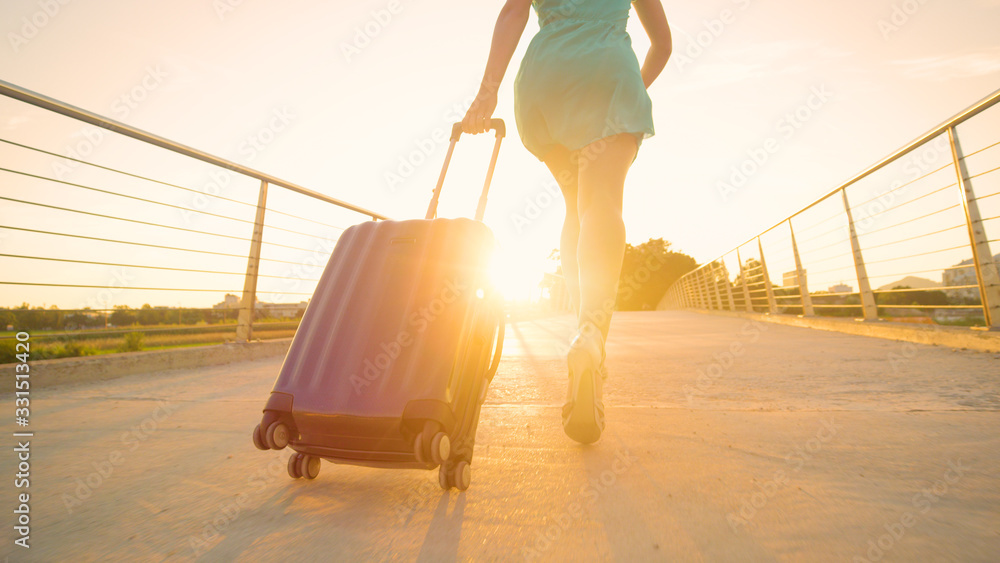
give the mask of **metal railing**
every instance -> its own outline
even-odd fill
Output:
[[[152,178],[124,168],[95,163],[75,151],[54,152],[29,143],[0,137],[0,146],[14,154],[13,162],[0,161],[0,175],[9,177],[0,186],[0,204],[6,208],[0,220],[0,238],[25,237],[0,249],[0,260],[6,262],[0,285],[67,290],[102,290],[101,307],[57,310],[59,320],[76,314],[80,320],[103,312],[105,325],[109,314],[120,309],[111,297],[123,292],[193,295],[206,293],[214,299],[226,297],[230,311],[238,310],[236,340],[251,341],[260,280],[285,284],[271,292],[279,298],[309,296],[318,279],[308,275],[321,270],[339,234],[345,227],[329,223],[330,211],[314,209],[319,205],[333,206],[351,225],[365,218],[385,220],[383,215],[119,122],[0,80],[0,95],[186,157],[185,164],[206,168],[211,178],[247,188],[243,198],[223,196],[219,187],[195,189],[189,183]],[[78,277],[76,269],[98,267],[119,269],[122,278],[135,278],[144,272],[151,283],[90,283]],[[92,181],[69,181],[37,164],[39,159],[87,170],[101,177]],[[267,201],[269,185],[282,189],[286,211]],[[242,277],[242,288],[192,281],[206,279]],[[302,303],[267,304],[270,311],[301,311]],[[221,311],[216,307],[179,307],[176,313]],[[21,243],[47,251],[11,251]],[[32,271],[44,279],[10,279],[25,275],[32,277]],[[239,268],[234,260],[245,261],[245,270]],[[302,238],[312,242],[311,248],[303,247]],[[199,224],[209,222],[213,227],[198,228]],[[21,268],[22,264],[41,265],[34,268]],[[174,213],[174,221],[167,219],[167,211]],[[190,203],[175,203],[184,196]],[[208,211],[213,205],[224,209]]]
[[[719,257],[686,274],[669,288],[664,302],[671,307],[753,312],[859,317],[867,321],[892,320],[1000,328],[1000,277],[990,244],[1000,241],[1000,145],[997,135],[1000,90],[878,162],[799,211]],[[967,153],[957,131],[961,127],[976,148]],[[783,271],[781,285],[771,278],[777,271]],[[940,276],[940,281],[919,276]]]

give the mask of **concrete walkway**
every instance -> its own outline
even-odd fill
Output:
[[[608,431],[594,447],[577,446],[563,435],[558,418],[566,381],[561,354],[573,323],[565,317],[510,324],[503,362],[482,414],[471,488],[465,493],[437,489],[436,472],[376,470],[325,463],[316,481],[291,481],[284,471],[288,452],[257,452],[249,435],[279,367],[280,359],[152,374],[32,393],[30,551],[12,545],[15,457],[9,446],[0,458],[0,472],[9,477],[0,498],[10,523],[0,555],[15,561],[146,561],[202,559],[206,561],[453,561],[457,560],[636,561],[994,561],[1000,558],[1000,364],[994,355],[684,312],[617,314],[608,353]]]

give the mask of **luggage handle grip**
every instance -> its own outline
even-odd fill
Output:
[[[506,133],[505,123],[501,118],[490,119],[489,129],[496,131],[494,146],[486,178],[477,207],[475,217],[478,222],[483,220],[487,198],[499,152],[501,143]],[[424,219],[429,220],[436,218],[439,197],[455,146],[462,133],[461,121],[453,125],[449,148],[426,214]]]
[[[495,137],[502,138],[506,136],[506,129],[504,120],[497,117],[489,120],[489,126],[486,131],[492,130],[495,131]],[[448,140],[453,141],[457,141],[463,133],[462,122],[457,122],[453,124],[451,138]]]

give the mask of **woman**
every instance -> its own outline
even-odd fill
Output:
[[[625,28],[630,8],[629,0],[507,0],[496,22],[490,53],[479,94],[463,120],[464,133],[483,133],[497,105],[497,91],[528,20],[532,3],[537,11],[541,29],[529,45],[515,81],[515,114],[518,130],[525,147],[547,166],[560,186],[567,208],[560,243],[560,256],[570,299],[578,315],[579,328],[568,353],[569,385],[567,402],[563,409],[563,424],[566,434],[580,443],[594,443],[605,427],[603,402],[604,350],[617,291],[625,244],[622,204],[625,177],[643,138],[653,135],[650,99],[645,91],[661,72],[671,53],[671,35],[660,0],[634,0],[637,15],[652,44],[641,69]]]

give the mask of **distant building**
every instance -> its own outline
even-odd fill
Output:
[[[828,290],[831,293],[854,293],[853,287],[842,283],[829,287]]]
[[[798,276],[797,271],[792,271],[788,272],[783,272],[783,287],[797,287],[801,285],[798,280]],[[807,281],[807,271],[803,268],[803,276]]]
[[[294,318],[300,315],[306,308],[308,301],[304,301],[297,303],[270,303],[257,300],[255,303],[255,310],[262,315],[273,318]],[[214,305],[212,309],[239,309],[241,306],[241,299],[235,295],[231,294],[226,294],[223,302]]]
[[[213,309],[238,309],[240,305],[240,299],[238,296],[231,294],[226,294],[224,297],[224,301],[215,305],[213,305]]]
[[[294,318],[300,315],[306,309],[308,302],[304,301],[302,302],[289,304],[283,303],[273,303],[257,302],[257,310],[263,312],[267,317],[276,318]]]
[[[973,286],[977,286],[957,289],[946,289],[945,292],[950,300],[964,300],[975,301],[979,299],[978,282],[976,275],[975,267],[972,259],[967,259],[954,266],[943,271],[942,276],[944,287]],[[994,267],[1000,260],[1000,254],[993,257]]]

